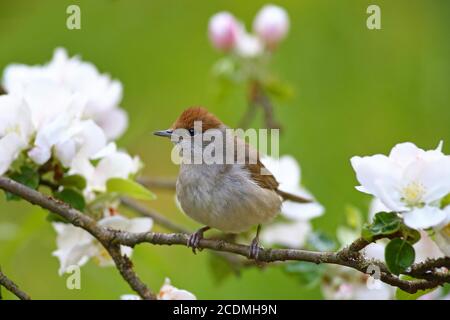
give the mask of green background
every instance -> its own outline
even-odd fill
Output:
[[[434,148],[441,139],[445,139],[444,150],[449,153],[450,87],[450,1],[436,0],[358,1],[354,0],[273,1],[287,8],[291,19],[291,33],[273,58],[272,71],[295,87],[295,96],[289,101],[275,101],[277,117],[284,126],[280,149],[282,154],[292,154],[300,161],[303,171],[303,182],[326,208],[326,214],[314,221],[314,226],[332,235],[338,225],[344,223],[344,207],[352,203],[365,211],[370,198],[354,190],[356,181],[349,162],[351,156],[388,152],[395,143],[411,141],[424,148]],[[0,1],[0,69],[13,62],[36,64],[50,60],[54,47],[65,46],[71,55],[78,54],[122,81],[124,88],[123,106],[129,113],[131,121],[126,135],[118,142],[131,153],[139,155],[145,164],[145,175],[176,177],[177,167],[170,162],[171,144],[150,134],[154,130],[167,128],[184,108],[193,105],[205,105],[231,126],[236,125],[246,109],[244,88],[237,89],[224,99],[217,99],[217,83],[212,79],[211,66],[221,55],[211,48],[206,35],[208,17],[219,11],[228,9],[250,26],[254,15],[266,1],[222,0],[182,0],[140,1],[136,0],[54,1]],[[55,233],[45,218],[45,212],[26,203],[6,203],[1,196],[0,204],[0,264],[3,270],[35,299],[117,299],[121,294],[132,293],[114,268],[99,268],[92,262],[82,268],[82,290],[66,290],[66,277],[57,276],[58,262],[51,254],[55,247]],[[302,288],[297,281],[276,268],[244,270],[240,277],[228,277],[219,284],[213,278],[205,250],[196,256],[184,247],[162,247],[141,245],[136,249],[133,260],[139,274],[152,288],[158,289],[167,275],[176,286],[190,290],[202,299],[241,298],[309,299],[322,297],[319,290]],[[159,199],[148,204],[193,229],[196,225],[176,210],[173,193],[156,191]],[[379,4],[382,12],[382,30],[371,31],[366,28],[366,9],[369,4]],[[69,4],[80,4],[82,30],[66,30],[66,9]]]

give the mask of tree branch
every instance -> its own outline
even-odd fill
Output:
[[[170,231],[189,234],[191,232],[182,226],[179,225],[166,218],[166,217],[159,213],[154,210],[148,208],[130,199],[126,198],[121,198],[121,204],[130,209],[138,213],[143,216],[151,218],[157,224],[165,228]]]
[[[158,245],[180,245],[187,246],[188,235],[184,233],[174,233],[170,234],[149,232],[143,233],[132,233],[104,228],[98,225],[94,220],[64,203],[53,198],[45,195],[4,177],[0,177],[0,188],[16,195],[28,201],[51,211],[63,217],[74,225],[82,228],[98,239],[110,253],[123,277],[143,298],[151,299],[155,297],[140,280],[132,270],[131,263],[127,262],[118,251],[119,245],[134,246],[141,243],[148,243]],[[263,262],[288,261],[304,261],[318,264],[323,263],[336,264],[352,268],[361,272],[366,273],[368,266],[374,264],[382,266],[380,280],[410,293],[414,293],[420,290],[429,289],[448,282],[447,278],[440,277],[415,280],[404,280],[390,273],[382,262],[367,259],[359,252],[366,244],[365,240],[358,239],[351,245],[338,252],[321,252],[293,249],[261,249],[257,260]],[[231,253],[250,258],[250,247],[245,245],[231,243],[223,240],[211,239],[202,239],[199,244],[199,248]],[[416,272],[426,270],[434,270],[437,266],[450,269],[450,258],[432,260],[410,267]]]
[[[137,180],[139,183],[150,189],[159,189],[168,190],[172,191],[175,190],[176,184],[176,179],[160,178],[139,177]]]
[[[255,80],[249,83],[248,104],[246,113],[243,116],[240,122],[239,127],[243,129],[247,129],[256,115],[257,107],[260,107],[263,111],[265,127],[269,129],[281,129],[281,125],[275,118],[273,105],[269,97],[260,82]]]
[[[31,203],[37,205],[63,217],[74,225],[87,231],[99,241],[105,248],[109,252],[124,280],[128,282],[131,288],[137,292],[143,299],[157,299],[139,278],[133,270],[132,266],[128,259],[123,256],[117,246],[112,243],[113,238],[113,234],[110,230],[97,225],[96,221],[83,213],[71,207],[67,204],[50,196],[45,195],[5,177],[0,177],[0,188],[14,194]]]
[[[19,288],[13,281],[7,278],[5,274],[0,271],[0,287],[2,286],[19,298],[19,299],[24,300],[31,300],[30,296]]]

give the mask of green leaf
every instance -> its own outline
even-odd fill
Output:
[[[264,86],[267,91],[268,92],[272,95],[282,100],[287,100],[291,99],[294,95],[294,90],[292,86],[279,80],[274,78],[271,78],[264,81]]]
[[[362,237],[368,241],[372,241],[375,236],[385,236],[390,235],[400,230],[402,224],[402,220],[396,213],[392,212],[378,212],[374,218],[373,223],[364,225],[362,231]]]
[[[147,200],[153,200],[157,197],[150,191],[143,186],[136,182],[128,179],[116,178],[112,178],[107,181],[106,185],[108,193],[116,193],[138,199]]]
[[[19,172],[16,172],[11,175],[10,176],[11,179],[28,187],[35,190],[38,188],[40,178],[38,172],[34,169],[30,167],[26,166],[22,166]],[[15,195],[8,192],[5,192],[7,201],[8,200],[20,200],[21,198]]]
[[[388,267],[391,272],[397,275],[403,272],[410,266],[413,264],[415,257],[415,252],[413,247],[406,241],[399,238],[395,238],[389,242],[385,249],[385,260]]]
[[[415,293],[413,295],[398,288],[397,287],[395,295],[397,300],[416,300],[420,297],[433,291],[437,289],[438,288],[434,288],[423,290],[419,290]],[[400,278],[403,280],[414,280],[415,278],[406,275],[402,275]]]
[[[450,193],[446,195],[441,201],[441,208],[445,208],[446,206],[450,205]]]
[[[283,268],[285,272],[290,275],[295,277],[299,281],[301,285],[310,288],[315,287],[320,282],[325,269],[323,265],[318,265],[313,263],[300,261],[301,262],[286,263]]]
[[[77,189],[81,191],[85,189],[86,187],[86,180],[83,176],[79,175],[70,175],[65,177],[59,182],[63,185],[63,186]]]
[[[86,205],[85,200],[82,194],[79,192],[73,189],[65,189],[60,192],[55,192],[54,194],[55,198],[56,198],[70,205],[75,209],[82,211],[85,209]]]
[[[421,236],[420,232],[416,230],[406,226],[407,225],[402,224],[401,229],[402,238],[412,245],[416,243],[421,239]]]

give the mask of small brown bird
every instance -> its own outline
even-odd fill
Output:
[[[177,198],[184,212],[190,217],[205,226],[194,233],[189,237],[188,244],[195,251],[205,231],[214,228],[229,233],[239,233],[247,230],[257,225],[257,233],[250,247],[249,257],[257,259],[259,250],[259,232],[262,224],[270,221],[279,213],[283,199],[303,203],[312,201],[282,191],[278,189],[279,184],[271,173],[264,167],[259,158],[258,152],[243,140],[233,134],[230,139],[230,130],[216,117],[205,109],[200,107],[193,107],[184,111],[169,129],[155,132],[157,136],[168,137],[180,148],[183,159],[176,185]],[[206,159],[206,155],[218,156],[214,160],[221,160],[212,163]],[[244,157],[239,158],[238,153],[243,150]],[[198,155],[201,161],[191,161]],[[216,139],[205,139],[204,136],[212,136]],[[201,136],[204,139],[195,139]],[[197,124],[202,124],[200,129]]]

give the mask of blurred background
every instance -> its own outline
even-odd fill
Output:
[[[370,198],[355,190],[356,180],[349,161],[351,156],[387,153],[395,143],[410,141],[425,149],[435,148],[441,139],[445,139],[444,152],[450,154],[450,19],[450,2],[446,0],[399,0],[395,1],[333,0],[272,1],[286,8],[291,18],[290,33],[274,56],[272,71],[296,90],[290,100],[274,101],[276,116],[285,129],[281,137],[280,153],[294,155],[302,166],[302,182],[326,208],[326,214],[313,221],[314,226],[333,237],[337,226],[345,221],[344,208],[351,203],[366,212]],[[222,10],[228,10],[244,21],[249,29],[255,14],[266,1],[212,0],[173,0],[147,1],[141,0],[51,1],[19,0],[0,2],[0,69],[13,62],[40,64],[50,60],[55,46],[65,46],[71,55],[77,54],[124,83],[124,97],[122,106],[130,115],[130,128],[119,142],[120,146],[141,157],[145,165],[144,175],[151,177],[175,177],[178,169],[170,160],[171,143],[151,135],[151,131],[167,128],[182,110],[191,105],[204,105],[231,126],[236,126],[247,108],[245,87],[232,89],[225,98],[218,95],[218,84],[212,79],[211,68],[221,55],[212,49],[207,38],[207,23],[211,15]],[[66,276],[58,276],[58,260],[50,255],[55,248],[55,234],[41,209],[25,203],[6,203],[2,194],[0,204],[0,267],[35,299],[117,299],[130,290],[114,268],[99,268],[91,261],[82,270],[82,290],[66,290]],[[209,255],[204,251],[195,256],[184,247],[162,247],[141,245],[135,250],[133,260],[139,275],[151,288],[158,289],[169,276],[175,286],[189,290],[202,299],[321,299],[320,289],[307,289],[277,268],[243,270],[239,277],[231,276],[221,279],[211,271]],[[147,204],[192,229],[198,226],[179,212],[171,192],[155,190],[159,199]],[[366,9],[371,3],[381,6],[382,30],[368,30]],[[68,30],[66,9],[72,3],[81,7],[81,30]],[[261,126],[259,118],[253,125]],[[6,298],[12,297],[2,290]]]

